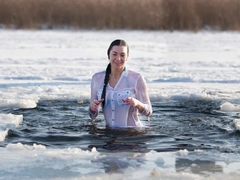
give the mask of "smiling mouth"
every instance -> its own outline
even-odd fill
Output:
[[[124,63],[116,63],[114,62],[115,65],[122,65]]]

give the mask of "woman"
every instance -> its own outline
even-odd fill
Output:
[[[127,44],[124,40],[114,40],[110,45],[107,51],[108,58],[110,62],[107,67],[105,71],[99,72],[93,75],[91,85],[91,98],[89,110],[89,115],[91,119],[95,119],[98,116],[100,103],[102,107],[106,123],[107,126],[114,127],[142,127],[143,125],[139,119],[138,114],[139,113],[148,117],[152,114],[152,108],[150,100],[148,95],[145,81],[142,75],[136,72],[126,69],[125,65],[128,59],[129,55],[129,48]]]

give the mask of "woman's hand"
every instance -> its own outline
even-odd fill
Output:
[[[102,101],[103,103],[104,99],[103,97],[102,99],[98,101],[99,100],[93,100],[90,105],[90,109],[92,113],[96,112],[98,110],[99,106],[101,103]]]
[[[134,107],[137,107],[140,112],[143,112],[144,108],[144,104],[142,103],[138,100],[132,97],[129,97],[125,99],[122,99],[122,101]]]

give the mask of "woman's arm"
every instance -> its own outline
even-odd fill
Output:
[[[99,110],[98,112],[98,108],[95,108],[95,104],[97,100],[97,89],[95,83],[95,77],[93,74],[91,82],[91,94],[90,105],[88,111],[89,116],[92,120],[94,119],[98,116]]]
[[[136,99],[132,97],[128,97],[128,98],[122,100],[132,106],[137,108],[141,114],[145,109],[145,105],[143,103]]]
[[[151,116],[152,112],[152,107],[148,93],[147,87],[144,77],[141,75],[140,74],[137,80],[136,87],[137,92],[136,93],[136,99],[139,101],[138,106],[136,106],[141,114],[148,117]]]
[[[141,114],[146,116],[149,117],[152,113],[152,107],[147,90],[146,82],[145,81],[143,77],[144,76],[139,75],[137,80],[136,83],[135,87],[136,91],[136,98],[130,97],[127,98],[123,100],[125,102],[134,107],[136,107]]]

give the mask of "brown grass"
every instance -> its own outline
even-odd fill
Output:
[[[240,0],[0,0],[0,24],[4,25],[6,28],[29,29],[40,29],[44,27],[49,29],[54,28],[63,28],[61,27],[88,29],[134,29],[157,30],[184,30],[197,31],[207,27],[220,30],[240,30]]]

